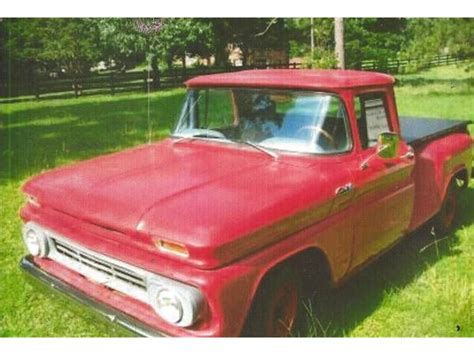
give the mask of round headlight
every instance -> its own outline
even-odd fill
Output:
[[[48,246],[46,238],[42,232],[36,228],[30,227],[32,226],[28,226],[24,228],[23,234],[23,238],[26,246],[28,250],[31,255],[36,256],[45,257],[48,252]]]
[[[171,323],[178,323],[182,319],[183,313],[182,303],[176,294],[165,288],[157,293],[155,307],[156,312],[165,320]]]
[[[149,298],[149,303],[155,311],[163,320],[180,327],[187,327],[192,325],[198,318],[201,312],[204,301],[202,294],[197,288],[182,283],[177,281],[157,276],[152,276],[147,281],[147,287]]]

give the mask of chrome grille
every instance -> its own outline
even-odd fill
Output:
[[[52,239],[57,252],[76,261],[95,269],[108,275],[130,283],[145,290],[146,290],[146,280],[141,276],[134,272],[125,269],[111,263],[105,262],[97,257],[86,253],[86,252],[77,250],[63,242],[55,239]]]
[[[55,233],[48,231],[47,234],[50,247],[49,258],[84,276],[88,279],[94,282],[133,297],[145,303],[149,303],[147,284],[147,279],[151,274],[143,270],[85,248],[74,243]]]

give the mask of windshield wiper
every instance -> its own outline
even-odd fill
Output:
[[[226,141],[227,139],[207,134],[196,134],[198,135],[186,136],[172,136],[172,137],[177,139],[172,143],[174,144],[187,140],[195,140],[199,139],[206,140],[210,139],[213,140],[221,140]]]
[[[179,136],[177,135],[172,137],[177,139],[172,143],[175,144],[187,140],[194,140],[198,139],[207,140],[217,140],[225,142],[231,142],[248,145],[260,151],[265,153],[270,156],[274,159],[278,159],[278,154],[255,143],[249,141],[239,140],[234,140],[226,138],[217,137],[213,135],[209,134],[201,133],[203,134],[199,134],[187,136]]]
[[[245,144],[254,148],[265,153],[270,156],[276,160],[277,160],[279,156],[274,152],[259,145],[250,141],[240,140],[236,140],[234,141],[243,144]]]

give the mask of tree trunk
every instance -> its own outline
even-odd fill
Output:
[[[181,58],[182,62],[182,79],[184,82],[187,78],[186,73],[186,55],[187,54],[183,53]]]
[[[169,54],[166,57],[166,61],[168,69],[171,71],[173,68],[173,56]]]
[[[335,52],[336,58],[338,63],[337,66],[339,69],[345,69],[345,65],[344,44],[344,31],[343,18],[335,18]]]
[[[151,57],[150,60],[150,65],[152,72],[152,86],[154,90],[159,89],[160,87],[160,79],[159,72],[158,59],[158,55],[154,53]]]
[[[312,17],[310,20],[310,36],[311,60],[311,65],[314,58],[314,49],[315,45],[314,38],[314,20]]]
[[[249,52],[248,48],[244,45],[241,46],[242,58],[242,64],[244,67],[248,66],[249,62]],[[255,67],[256,62],[252,63]]]
[[[215,65],[221,67],[227,66],[228,64],[228,57],[227,44],[223,44],[225,45],[220,45],[216,46],[215,55]]]

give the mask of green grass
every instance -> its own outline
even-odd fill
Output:
[[[474,72],[468,72],[464,70],[465,67],[458,68],[455,66],[445,66],[415,74],[397,76],[397,87],[396,91],[397,99],[397,103],[400,115],[414,115],[444,118],[452,118],[459,119],[474,120]],[[471,133],[474,133],[474,126],[470,125]]]
[[[184,90],[175,89],[151,94],[149,102],[145,94],[126,94],[113,96],[93,96],[76,99],[56,99],[0,104],[0,336],[114,336],[110,330],[64,309],[60,304],[35,292],[32,287],[25,283],[18,269],[18,261],[25,252],[20,236],[21,223],[17,213],[24,200],[19,191],[21,184],[35,174],[57,166],[123,149],[153,140],[160,139],[167,135],[183,98]],[[303,335],[332,336],[473,336],[473,281],[472,262],[474,256],[474,190],[471,186],[462,197],[460,226],[451,237],[432,245],[434,238],[427,232],[420,232],[406,239],[394,249],[340,288],[310,305],[313,311],[309,331]],[[400,84],[396,90],[400,114],[469,119],[474,119],[474,86],[472,74],[464,72],[462,68],[452,66],[433,69],[419,74],[400,76]],[[150,101],[150,120],[146,112]]]
[[[164,137],[169,133],[184,96],[184,90],[177,89],[150,94],[150,119],[148,120],[148,100],[145,94],[83,97],[79,99],[59,99],[39,101],[30,101],[0,105],[0,281],[0,336],[100,336],[115,335],[107,329],[82,319],[72,312],[67,312],[58,304],[35,292],[33,288],[24,282],[18,268],[18,262],[25,251],[20,238],[20,222],[18,211],[24,200],[19,190],[21,185],[30,177],[42,171],[61,165],[138,145],[147,142],[151,136],[154,141]]]

